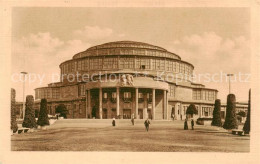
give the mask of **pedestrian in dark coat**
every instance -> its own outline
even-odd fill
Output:
[[[147,120],[145,120],[144,124],[147,131],[148,132],[149,131],[149,127],[150,123],[149,119],[147,117]]]
[[[134,116],[133,114],[131,120],[133,126],[134,124]]]
[[[112,125],[112,126],[116,126],[115,118],[113,118]]]
[[[187,119],[185,119],[184,126],[184,130],[188,130],[188,126]]]
[[[192,118],[191,123],[192,130],[194,130],[194,120]]]

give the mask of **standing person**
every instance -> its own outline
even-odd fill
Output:
[[[172,113],[172,119],[174,122],[175,117],[174,113],[173,115]]]
[[[185,119],[184,126],[184,130],[188,130],[188,126],[187,119]]]
[[[191,121],[192,130],[194,130],[194,120],[192,118]]]
[[[133,126],[134,124],[134,114],[133,113],[131,120]]]
[[[112,125],[112,126],[116,126],[115,118],[113,118]]]
[[[148,133],[150,122],[148,118],[147,118],[144,123],[145,127]]]

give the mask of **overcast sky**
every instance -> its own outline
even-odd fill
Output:
[[[128,40],[148,43],[162,47],[181,56],[182,60],[192,63],[195,67],[194,74],[209,74],[232,73],[235,75],[250,73],[250,14],[248,9],[244,8],[14,8],[12,14],[12,73],[18,73],[22,71],[41,75],[45,74],[43,82],[26,83],[26,95],[30,94],[34,95],[34,88],[45,86],[51,82],[51,73],[60,73],[59,64],[64,61],[72,58],[75,53],[85,50],[91,46],[104,43],[111,41]],[[231,83],[232,91],[236,96],[238,101],[247,101],[250,83],[246,81],[247,76],[243,74],[242,78],[243,82],[236,81]],[[207,88],[213,88],[219,90],[218,97],[225,103],[228,92],[228,83],[225,79],[223,82],[208,82],[202,79],[199,83],[205,84]],[[17,91],[17,102],[22,100],[22,82],[13,82],[12,87]],[[220,79],[217,75],[215,79]]]

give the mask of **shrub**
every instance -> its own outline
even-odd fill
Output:
[[[250,88],[249,93],[248,108],[247,118],[245,123],[243,129],[245,133],[245,134],[249,134],[250,130],[250,120],[251,106],[251,90]]]
[[[188,108],[187,107],[186,115],[191,115],[189,116],[193,117],[193,114],[198,114],[198,112],[194,104],[190,104]]]
[[[47,110],[47,100],[45,99],[41,99],[40,108],[39,117],[37,121],[37,124],[41,126],[49,125],[49,122]]]
[[[221,103],[220,99],[216,99],[215,102],[213,113],[213,119],[211,124],[212,126],[216,126],[220,127],[222,126],[221,117]]]
[[[32,95],[27,95],[29,96],[26,96],[25,112],[25,116],[23,121],[22,126],[28,128],[35,128],[37,127],[36,123],[34,110],[33,106],[34,102],[34,99]]]
[[[56,107],[55,112],[57,115],[59,112],[60,115],[59,116],[66,118],[67,118],[67,115],[68,111],[65,105],[64,104],[60,104]]]
[[[18,126],[16,120],[15,104],[15,95],[16,97],[15,93],[16,94],[14,89],[12,87],[11,92],[11,131],[12,129],[14,133],[18,130]]]
[[[236,99],[234,94],[229,94],[227,97],[227,103],[226,112],[226,116],[225,121],[223,127],[225,129],[236,129],[238,128],[236,114],[235,112],[236,108]]]

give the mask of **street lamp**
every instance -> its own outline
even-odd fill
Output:
[[[26,72],[21,72],[22,75],[23,73],[23,120],[25,116],[25,102],[24,98],[25,94],[25,78],[26,74],[29,74]]]
[[[230,77],[234,75],[232,74],[227,74],[227,75],[229,78],[229,95],[231,92],[231,88]]]

